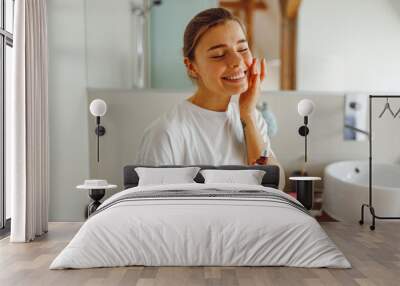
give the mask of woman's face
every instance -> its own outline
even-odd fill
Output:
[[[208,91],[218,94],[230,96],[236,94],[242,93],[248,89],[247,69],[252,64],[252,55],[250,51],[243,30],[238,22],[231,20],[213,27],[202,35],[195,49],[195,58],[192,67],[198,82],[199,88],[204,88]]]

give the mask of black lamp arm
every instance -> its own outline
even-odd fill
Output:
[[[95,131],[96,136],[97,134],[97,162],[99,162],[99,152],[100,154],[99,147],[100,149],[99,141],[99,137],[104,135],[105,133],[105,129],[104,127],[100,125],[100,116],[96,116],[96,126],[97,124]]]
[[[299,128],[298,132],[301,136],[305,137],[305,162],[307,162],[307,136],[309,133],[309,128],[307,127],[308,123],[308,116],[304,116],[304,125]]]

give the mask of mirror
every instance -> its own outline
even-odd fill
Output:
[[[399,91],[398,71],[400,64],[400,38],[398,34],[400,27],[400,3],[396,0],[369,1],[351,0],[322,1],[318,0],[254,0],[254,9],[246,10],[247,5],[253,1],[204,0],[170,1],[136,0],[86,0],[85,9],[88,86],[96,88],[150,88],[181,90],[194,89],[187,77],[183,65],[181,52],[183,32],[187,22],[198,12],[209,7],[222,6],[229,8],[246,23],[252,23],[250,30],[254,56],[265,57],[268,63],[268,75],[262,86],[262,90],[289,90],[346,92],[373,91]]]
[[[150,49],[148,41],[148,7],[143,4],[148,1],[138,0],[116,0],[112,1],[104,0],[86,0],[85,18],[86,40],[87,81],[88,87],[97,88],[117,88],[121,89],[144,88],[149,86],[149,74],[150,74],[149,63]]]

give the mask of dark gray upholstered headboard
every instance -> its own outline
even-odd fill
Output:
[[[251,169],[255,169],[267,171],[262,180],[262,185],[268,187],[278,188],[279,182],[279,167],[275,165],[257,165],[253,166],[237,165],[223,165],[219,166],[203,165],[190,165],[186,166],[180,165],[163,165],[159,166],[141,165],[129,165],[124,167],[124,189],[135,187],[138,185],[139,178],[135,170],[136,167],[150,167],[154,168],[161,167],[165,168],[180,167],[185,167],[196,166],[202,169],[215,169],[228,170]],[[200,173],[193,179],[198,183],[204,183],[204,179]]]

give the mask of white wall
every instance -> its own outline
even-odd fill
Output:
[[[49,217],[50,221],[79,221],[83,219],[85,206],[89,201],[87,194],[75,190],[75,186],[82,182],[89,174],[87,114],[88,109],[86,96],[84,18],[84,0],[48,0],[47,5],[48,10],[49,84],[49,109],[50,131],[50,212]]]
[[[328,91],[400,91],[399,69],[400,63],[400,16],[399,11],[393,4],[394,0],[303,0],[300,7],[298,25],[298,63],[297,67],[298,81],[298,90]]]
[[[322,175],[324,167],[328,164],[337,160],[360,159],[367,159],[368,153],[368,142],[343,141],[343,122],[344,98],[342,94],[312,93],[300,93],[264,92],[261,99],[267,101],[270,109],[275,113],[279,127],[278,134],[272,138],[272,147],[279,160],[286,171],[288,176],[294,170],[302,169],[304,160],[304,138],[298,135],[298,129],[302,124],[303,119],[297,114],[297,103],[302,98],[311,98],[315,103],[317,107],[315,112],[310,119],[309,154],[309,163],[307,167],[308,171],[314,175]],[[108,104],[108,110],[106,116],[102,119],[102,123],[106,128],[106,135],[100,138],[101,158],[98,164],[96,160],[96,136],[92,131],[95,127],[95,119],[89,115],[89,130],[90,136],[89,141],[91,173],[91,177],[103,177],[122,187],[122,168],[127,164],[134,164],[140,141],[144,130],[152,121],[175,105],[178,101],[190,96],[191,92],[163,92],[155,90],[138,91],[116,90],[102,90],[90,89],[88,95],[90,101],[96,98],[103,98]],[[392,158],[399,157],[399,153]]]
[[[298,129],[304,121],[297,113],[297,104],[303,98],[308,98],[314,101],[316,108],[309,120],[310,134],[308,138],[309,155],[306,170],[312,175],[323,177],[324,167],[333,162],[343,160],[368,160],[368,141],[344,141],[343,136],[344,114],[344,103],[345,97],[340,93],[314,92],[263,92],[260,101],[267,101],[269,107],[275,114],[279,128],[277,135],[271,139],[272,147],[279,160],[286,172],[287,179],[294,170],[302,169],[304,165],[304,138],[298,135]],[[88,93],[88,101],[101,97],[108,103],[108,112],[101,122],[106,128],[106,135],[100,138],[101,152],[101,159],[99,164],[96,160],[96,137],[94,133],[95,121],[93,117],[88,115],[90,135],[89,144],[90,154],[91,176],[105,178],[122,187],[122,171],[124,166],[128,164],[134,164],[139,145],[144,129],[154,120],[174,106],[179,101],[190,96],[192,92],[164,92],[157,90],[131,91],[124,90],[101,90],[91,89]],[[373,101],[373,118],[374,162],[400,163],[400,150],[395,146],[400,146],[400,133],[392,131],[398,129],[398,120],[386,116],[381,119],[377,118],[384,105],[385,100],[379,99]],[[400,99],[392,101],[392,105],[400,108]],[[286,190],[290,190],[290,184],[287,180]],[[319,182],[316,187],[322,187],[323,182]]]
[[[106,128],[106,134],[100,138],[100,161],[97,163],[97,138],[94,131],[95,127],[95,118],[89,114],[88,116],[89,128],[89,138],[90,178],[103,178],[114,184],[118,185],[119,189],[107,191],[108,196],[120,190],[123,186],[123,166],[130,164],[134,164],[142,135],[146,127],[159,116],[174,106],[177,102],[185,97],[189,93],[179,92],[169,92],[157,90],[140,90],[136,92],[131,90],[119,90],[89,89],[88,94],[88,103],[97,98],[104,99],[107,103],[107,113],[102,119],[101,124]]]

